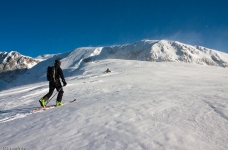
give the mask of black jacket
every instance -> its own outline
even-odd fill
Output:
[[[65,82],[65,80],[62,69],[60,67],[56,66],[55,67],[55,79],[58,80],[59,80],[60,77],[62,80],[62,82]]]

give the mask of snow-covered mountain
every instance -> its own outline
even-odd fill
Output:
[[[200,46],[194,46],[181,43],[176,41],[158,40],[144,40],[131,44],[121,45],[102,47],[84,47],[75,49],[74,51],[61,54],[39,56],[38,58],[42,59],[42,62],[39,62],[37,65],[30,69],[24,74],[10,84],[4,85],[0,88],[1,89],[9,88],[14,86],[18,86],[22,84],[28,84],[36,82],[46,81],[46,72],[47,66],[53,65],[55,59],[61,59],[62,64],[62,68],[66,76],[67,77],[83,73],[81,69],[85,63],[91,62],[95,62],[100,60],[111,59],[136,60],[154,62],[175,62],[188,63],[200,65],[205,65],[223,67],[228,67],[228,54]]]
[[[18,77],[19,75],[23,74],[26,70],[31,68],[36,65],[39,61],[30,57],[21,55],[21,54],[15,51],[10,51],[12,52],[0,52],[0,83],[3,82],[10,82]]]
[[[216,66],[228,67],[228,54],[217,51],[200,46],[194,46],[185,44],[175,41],[159,40],[161,41],[155,40],[143,40],[133,44],[117,46],[103,47],[100,54],[94,59],[104,59],[111,58],[120,59],[137,60],[161,62],[181,62],[197,64],[205,65]]]
[[[199,46],[193,46],[173,41],[160,41],[144,40],[133,44],[104,47],[89,47],[79,48],[67,53],[41,56],[42,61],[31,68],[10,83],[6,84],[0,83],[0,124],[1,131],[0,136],[0,145],[5,149],[16,149],[51,150],[55,149],[80,150],[105,150],[109,149],[128,150],[148,149],[162,150],[166,149],[185,150],[205,149],[210,150],[228,150],[228,108],[227,97],[228,81],[227,54]],[[76,98],[77,102],[37,113],[31,111],[40,107],[38,100],[48,92],[49,85],[46,79],[46,68],[54,64],[55,59],[60,59],[62,63],[61,67],[66,78],[67,86],[63,87],[64,93],[62,102],[66,103]],[[54,90],[53,98],[48,105],[54,105],[57,97]],[[110,68],[111,72],[105,73],[106,68]]]
[[[19,53],[15,51],[10,51],[12,52],[7,53],[9,52],[0,52],[0,72],[10,71],[11,70],[22,69],[26,68],[27,69],[31,68],[38,63],[39,63],[39,61],[28,56],[24,56]]]

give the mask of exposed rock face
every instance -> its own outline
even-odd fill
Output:
[[[6,82],[9,82],[13,80],[19,76],[17,75],[20,75],[26,72],[26,70],[32,67],[38,63],[39,63],[39,61],[30,57],[21,55],[20,53],[13,51],[8,53],[6,52],[0,52],[0,79]]]

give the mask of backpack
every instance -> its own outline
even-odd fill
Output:
[[[53,66],[48,66],[47,71],[47,75],[46,73],[47,77],[47,80],[50,81],[55,81],[55,67]]]

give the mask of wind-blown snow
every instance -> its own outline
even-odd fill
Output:
[[[51,58],[55,56],[57,54],[43,54],[45,55],[40,55],[34,58],[40,61],[43,61]]]
[[[48,92],[48,82],[41,82],[7,90],[0,93],[1,104],[0,105],[1,113],[0,126],[2,130],[0,138],[0,145],[8,147],[23,147],[27,149],[97,149],[101,150],[114,149],[123,150],[130,149],[191,149],[224,150],[228,148],[228,138],[227,134],[228,124],[228,105],[227,101],[228,77],[228,70],[220,67],[211,67],[199,65],[172,63],[153,63],[144,61],[107,59],[87,63],[81,66],[82,74],[73,76],[67,78],[68,85],[64,89],[63,103],[76,98],[78,102],[33,114],[28,112],[39,106],[38,99]],[[112,73],[104,73],[107,67],[111,69]],[[51,103],[55,104],[55,98]]]
[[[228,103],[227,99],[228,79],[228,69],[224,68],[227,61],[227,54],[197,46],[192,46],[170,41],[141,41],[135,44],[106,47],[88,47],[80,48],[68,53],[54,55],[38,64],[7,86],[6,90],[0,91],[0,126],[1,130],[0,137],[0,146],[7,148],[41,149],[73,149],[97,149],[101,150],[114,149],[122,150],[131,149],[154,149],[158,150],[162,149],[189,150],[198,149],[215,150],[223,150],[228,149]],[[48,92],[48,83],[45,76],[47,66],[53,65],[55,59],[61,59],[63,70],[68,84],[64,89],[63,103],[77,98],[77,102],[37,113],[30,113],[34,109],[40,107],[38,100]],[[112,73],[104,73],[107,68],[111,69]],[[56,96],[49,104],[55,104]]]

